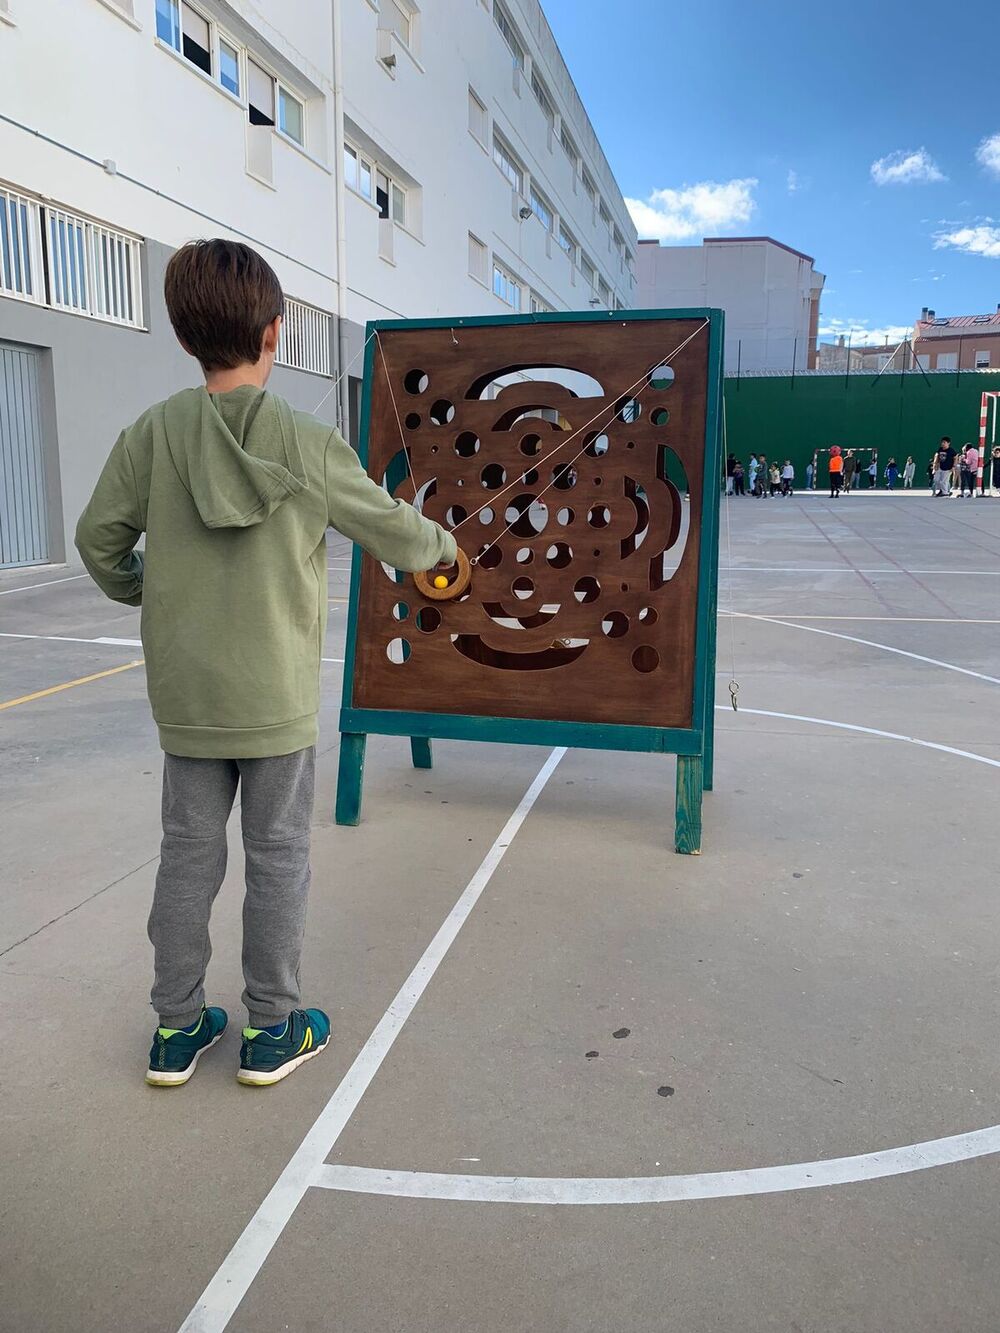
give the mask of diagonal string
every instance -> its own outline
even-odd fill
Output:
[[[342,371],[334,380],[324,395],[312,410],[314,416],[335,391],[357,362],[363,356],[368,344],[375,335],[374,329],[366,338],[359,351]],[[337,422],[342,429],[344,424],[342,418]]]
[[[379,333],[375,330],[376,343],[380,354],[387,387],[389,392],[409,476],[414,492],[414,501],[416,501],[419,493],[412,467],[409,449],[406,442],[401,419],[392,384],[382,343]]]

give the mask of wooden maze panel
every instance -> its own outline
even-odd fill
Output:
[[[469,592],[460,600],[433,603],[420,596],[409,574],[400,582],[369,556],[363,558],[352,705],[363,708],[669,727],[691,726],[695,669],[695,629],[705,442],[709,332],[707,324],[671,362],[672,374],[648,376],[700,326],[697,320],[607,322],[381,330],[374,348],[368,463],[370,475],[410,502],[419,487],[424,513],[451,528],[469,557],[480,555]],[[497,375],[541,367],[568,368],[598,381],[600,394],[577,397],[564,383],[523,380],[480,396]],[[680,473],[689,481],[689,505],[670,478]],[[414,479],[404,470],[403,435]]]

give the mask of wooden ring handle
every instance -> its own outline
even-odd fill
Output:
[[[453,581],[444,588],[436,588],[433,583],[431,572],[417,572],[413,574],[414,584],[421,595],[430,600],[437,601],[452,600],[462,595],[470,586],[472,574],[470,562],[463,550],[459,547],[456,556],[457,574]]]

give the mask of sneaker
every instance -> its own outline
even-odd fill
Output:
[[[204,1007],[198,1024],[193,1031],[158,1027],[154,1035],[145,1082],[153,1086],[173,1087],[186,1083],[192,1076],[201,1055],[219,1041],[227,1027],[228,1016],[221,1007]]]
[[[236,1077],[240,1083],[253,1086],[266,1086],[279,1082],[301,1065],[323,1051],[330,1041],[330,1019],[321,1009],[298,1009],[291,1012],[283,1034],[275,1037],[265,1030],[244,1027],[240,1069]]]

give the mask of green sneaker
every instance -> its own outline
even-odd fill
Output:
[[[323,1011],[316,1009],[292,1010],[283,1033],[278,1038],[262,1030],[248,1027],[243,1029],[243,1042],[241,1050],[241,1065],[236,1078],[240,1083],[252,1086],[266,1086],[279,1082],[301,1065],[324,1050],[330,1039],[330,1020]]]
[[[226,1029],[228,1017],[224,1009],[216,1007],[204,1007],[198,1025],[193,1032],[158,1027],[154,1035],[145,1082],[153,1086],[172,1087],[186,1083],[193,1075],[200,1056],[218,1042]]]

